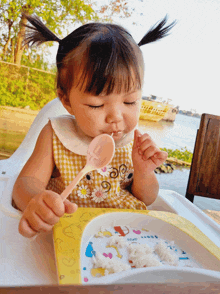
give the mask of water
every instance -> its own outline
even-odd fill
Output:
[[[193,152],[196,139],[197,131],[199,128],[200,122],[200,118],[192,117],[184,115],[178,114],[174,123],[162,121],[158,122],[143,121],[139,121],[139,129],[143,132],[141,133],[147,132],[157,144],[160,147],[164,147],[172,149],[180,149],[186,147],[189,151]],[[190,168],[181,168],[173,171],[173,173],[167,174],[156,174],[160,189],[173,190],[185,197],[189,176]],[[220,211],[220,202],[214,199],[197,196],[195,195],[193,203],[197,206],[202,210],[207,209]]]
[[[161,121],[157,122],[145,121],[143,120],[139,121],[139,128],[143,134],[146,132],[149,134],[159,147],[164,147],[172,149],[179,149],[186,147],[189,151],[193,152],[197,133],[200,123],[200,118],[192,117],[184,115],[178,114],[174,122],[169,122]],[[176,169],[173,173],[169,174],[156,174],[159,184],[160,188],[175,191],[184,196],[186,192],[189,175],[189,168],[184,168],[180,169]],[[195,203],[197,198],[195,197]]]
[[[197,130],[200,124],[200,118],[192,117],[184,115],[178,114],[174,122],[169,122],[163,121],[155,122],[140,120],[139,123],[139,128],[143,133],[146,132],[149,134],[159,147],[164,147],[172,149],[180,149],[186,147],[189,151],[193,152],[196,138]]]

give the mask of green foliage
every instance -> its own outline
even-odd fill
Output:
[[[39,71],[29,68],[19,67],[7,64],[0,63],[0,105],[5,106],[21,107],[30,106],[30,108],[34,110],[40,110],[43,106],[56,97],[55,87],[55,83],[56,75]]]
[[[106,21],[112,21],[112,16],[115,15],[122,17],[127,17],[131,15],[128,12],[128,0],[108,0],[104,1],[106,5],[97,1],[85,0],[58,0],[54,1],[48,0],[1,0],[0,9],[0,60],[17,64],[18,66],[26,64],[22,58],[22,56],[29,54],[32,61],[36,58],[36,53],[40,57],[42,45],[36,49],[32,48],[28,54],[27,46],[22,46],[24,36],[26,30],[23,25],[27,23],[27,21],[22,15],[25,13],[30,15],[35,14],[44,22],[49,29],[62,39],[65,36],[70,33],[68,29],[72,29],[74,24],[84,24],[89,21],[97,21],[101,20]],[[50,42],[45,49],[54,42]],[[36,67],[36,64],[31,66]],[[43,59],[45,56],[43,53]],[[42,66],[41,69],[45,69]],[[47,49],[45,51],[49,52]]]
[[[38,55],[37,52],[35,55],[33,51],[30,57],[30,55],[23,54],[21,62],[22,65],[37,69],[38,69],[50,72],[56,72],[56,66],[54,64],[55,70],[55,71],[52,71],[51,68],[48,63],[44,61],[44,56],[45,54]],[[43,51],[42,53],[44,53]]]
[[[184,148],[172,150],[173,149],[161,148],[162,151],[166,151],[168,153],[168,157],[172,157],[186,162],[191,163],[192,161],[192,159],[193,153],[188,150],[187,149],[185,146]]]
[[[74,22],[83,23],[89,20],[97,20],[97,14],[89,4],[87,4],[88,0],[60,0],[56,1],[46,0],[7,0],[2,0],[0,7],[0,25],[2,29],[0,31],[0,51],[2,51],[0,58],[5,61],[14,62],[20,66],[21,62],[20,57],[23,53],[23,49],[21,45],[24,34],[22,24],[26,23],[21,13],[32,14],[36,14],[47,25],[49,29],[60,35],[67,30],[69,23],[73,24]]]

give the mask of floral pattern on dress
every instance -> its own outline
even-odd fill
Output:
[[[89,174],[88,172],[84,178],[85,182],[88,184],[92,184],[94,179],[94,177],[91,172]]]
[[[123,179],[120,184],[122,188],[124,188],[128,186],[132,183],[134,174],[134,170],[133,169],[129,169],[125,174]]]
[[[81,186],[80,186],[77,192],[77,195],[81,198],[86,198],[90,196],[90,190],[87,185],[83,185]]]
[[[109,177],[109,174],[112,168],[110,166],[106,166],[100,169],[96,169],[98,170],[96,171],[104,177]]]
[[[95,201],[97,203],[103,202],[107,197],[107,193],[103,191],[103,189],[99,187],[95,188],[97,189],[93,189],[95,190],[93,191],[91,196],[93,201]]]

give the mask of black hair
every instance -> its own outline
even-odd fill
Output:
[[[166,26],[165,26],[167,22],[167,15],[166,15],[163,20],[151,27],[151,28],[141,40],[138,44],[138,46],[141,46],[149,43],[154,42],[167,36],[171,29],[176,25],[176,21],[173,21],[170,25]]]
[[[159,40],[166,36],[170,30],[175,25],[175,21],[166,27],[167,16],[160,22],[151,28],[137,45],[129,32],[119,25],[102,23],[90,23],[83,25],[61,40],[45,26],[37,16],[32,16],[24,15],[33,26],[26,25],[29,29],[24,39],[24,44],[37,45],[47,41],[55,41],[59,42],[59,46],[56,58],[56,62],[58,70],[57,79],[57,88],[59,88],[66,94],[70,90],[74,83],[86,92],[96,95],[104,94],[108,95],[114,91],[119,92],[122,90],[128,92],[134,89],[138,89],[142,88],[143,76],[143,58],[139,46]],[[66,72],[61,70],[66,68]]]

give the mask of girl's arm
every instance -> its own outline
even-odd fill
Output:
[[[20,210],[24,211],[30,200],[35,196],[46,190],[46,187],[49,181],[55,165],[53,157],[52,140],[53,133],[50,121],[42,130],[39,136],[34,150],[31,156],[21,171],[15,183],[13,191],[12,197],[16,205]]]
[[[161,165],[166,159],[168,155],[166,152],[160,150],[152,140],[150,136],[146,133],[142,135],[139,130],[135,130],[135,134],[133,147],[132,154],[132,158],[134,169],[134,175],[133,182],[131,187],[131,191],[134,196],[145,203],[148,206],[154,202],[158,194],[159,189],[159,185],[156,177],[154,172],[155,168]]]
[[[46,190],[46,188],[52,174],[55,164],[53,159],[52,136],[52,128],[50,123],[48,123],[41,132],[37,141],[36,146],[30,158],[22,170],[14,186],[13,193],[13,199],[17,207],[23,211],[23,213],[19,225],[19,233],[26,237],[32,237],[43,231],[45,232],[50,231],[64,213],[72,213],[76,211],[77,206],[68,200],[63,201],[59,194],[52,191]]]
[[[148,174],[139,174],[134,172],[134,176],[133,181],[131,188],[131,193],[137,198],[146,204],[147,206],[151,204],[156,200],[159,190],[159,184],[156,177],[154,172],[152,172]]]

